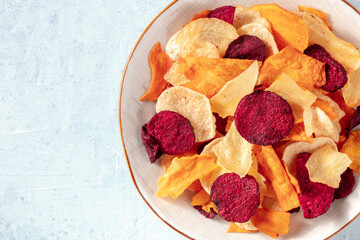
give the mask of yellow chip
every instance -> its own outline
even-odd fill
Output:
[[[167,110],[176,112],[182,115],[189,120],[191,124],[194,129],[195,137],[195,142],[202,142],[213,138],[216,132],[215,117],[213,116],[209,100],[203,95],[197,92],[191,90],[187,88],[178,86],[179,87],[173,87],[166,90],[159,96],[156,106],[156,112]]]
[[[350,166],[351,162],[350,158],[344,153],[339,152],[329,145],[325,145],[320,148],[311,154],[310,158],[307,161],[305,166],[308,169],[310,180],[314,182],[319,182],[327,185],[333,188],[338,188],[341,180],[341,174]]]
[[[244,224],[244,223],[236,223],[232,222],[229,227],[227,231],[227,233],[245,233],[258,232],[258,230],[248,230],[246,228],[242,227]],[[250,220],[247,222],[245,223],[251,223],[249,224],[248,225],[252,224],[250,225],[254,226],[253,225]],[[255,227],[255,226],[253,228],[257,229]]]
[[[350,132],[349,137],[344,144],[341,149],[341,152],[347,154],[352,161],[350,168],[359,174],[360,174],[360,132]]]
[[[203,57],[223,57],[230,42],[236,39],[238,35],[234,26],[222,20],[215,18],[199,18],[187,24],[178,32],[170,38],[166,46],[166,52],[170,57],[174,61],[180,58],[188,56]]]
[[[258,37],[259,39],[263,41],[266,46],[266,50],[267,52],[266,56],[268,57],[275,54],[279,52],[277,45],[272,34],[267,28],[262,25],[258,23],[251,23],[249,24],[243,25],[243,26],[237,29],[237,31],[240,36],[243,35],[250,35]]]
[[[232,80],[226,83],[215,96],[213,96],[210,100],[212,111],[217,113],[224,118],[228,116],[233,116],[235,112],[237,106],[239,102],[244,96],[253,92],[256,83],[258,78],[259,71],[259,67],[257,61],[254,62],[248,69]]]
[[[302,153],[306,152],[311,154],[312,153],[318,149],[325,145],[330,145],[333,149],[337,150],[337,147],[335,143],[331,138],[324,137],[320,137],[318,138],[314,138],[313,142],[312,143],[308,142],[296,142],[289,145],[285,147],[285,149],[283,153],[282,159],[286,165],[290,173],[294,176],[296,176],[296,159],[299,154]]]
[[[360,105],[360,68],[357,70],[350,70],[348,76],[348,81],[346,84],[342,89],[342,91],[343,97],[346,103],[349,107],[355,108]]]
[[[248,173],[247,174],[254,177],[259,186],[260,198],[260,202],[261,204],[267,192],[267,187],[265,183],[266,180],[264,176],[259,173],[254,167],[251,167]]]
[[[270,87],[265,90],[275,93],[285,99],[290,105],[292,109],[294,115],[298,118],[302,118],[303,112],[305,109],[309,109],[316,100],[316,96],[310,92],[302,89],[297,85],[295,81],[291,79],[288,75],[282,74],[277,80],[272,83]]]
[[[237,6],[235,10],[233,22],[234,27],[237,29],[247,24],[257,23],[263,26],[269,31],[271,31],[271,27],[268,21],[263,17],[261,15],[258,11],[253,10],[253,9],[241,6]]]
[[[306,25],[309,32],[309,45],[317,44],[325,48],[328,53],[336,60],[342,64],[347,70],[352,69],[358,69],[360,66],[360,51],[353,45],[339,38],[333,34],[325,23],[320,18],[315,15],[305,12],[301,13],[302,18]]]
[[[299,11],[304,12],[308,12],[317,16],[322,19],[331,31],[332,31],[332,28],[328,20],[328,17],[326,13],[317,9],[309,7],[303,6],[298,6]]]

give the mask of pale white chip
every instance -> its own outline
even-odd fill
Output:
[[[290,173],[294,176],[296,176],[296,162],[297,156],[301,153],[312,153],[316,150],[325,145],[330,145],[333,149],[337,150],[337,147],[335,143],[331,138],[324,137],[320,137],[318,138],[314,138],[314,139],[312,143],[306,142],[296,142],[287,146],[284,150],[282,159],[285,163]]]
[[[257,23],[263,25],[267,30],[271,31],[271,27],[268,21],[263,17],[262,17],[260,13],[249,8],[241,6],[237,6],[235,10],[233,22],[234,27],[237,29],[243,26],[244,25],[252,23]]]
[[[327,185],[333,188],[338,188],[341,180],[341,174],[351,165],[351,161],[347,154],[339,152],[332,147],[328,145],[324,145],[324,146],[313,152],[310,157],[307,161],[305,165],[309,172],[309,176],[311,181],[315,182],[319,182]]]
[[[255,178],[255,179],[259,186],[260,197],[260,201],[262,201],[264,198],[267,192],[268,192],[267,187],[265,183],[266,180],[264,176],[259,173],[255,168],[251,167],[248,172],[247,174]]]
[[[316,100],[316,96],[310,92],[299,87],[296,82],[289,77],[289,76],[284,73],[277,80],[272,83],[270,87],[265,90],[275,93],[285,99],[290,105],[292,109],[294,115],[297,119],[301,119],[303,115],[304,110],[309,109]]]
[[[189,120],[194,129],[195,137],[195,142],[201,142],[212,139],[215,135],[216,131],[215,118],[212,113],[210,103],[207,97],[202,94],[181,86],[176,86],[178,87],[173,87],[166,90],[160,95],[156,104],[156,112],[167,110],[176,112],[182,115]]]
[[[237,77],[227,82],[216,95],[211,98],[210,101],[212,108],[213,112],[217,113],[224,118],[228,116],[233,116],[235,112],[237,106],[239,102],[244,96],[253,92],[256,83],[258,78],[259,72],[259,67],[257,61],[255,61],[250,67]]]
[[[237,223],[235,222],[236,225],[243,229],[250,231],[254,231],[259,230],[254,226],[250,219],[249,221],[242,223]]]
[[[214,156],[216,159],[216,156],[213,150],[213,147],[219,143],[224,137],[219,137],[221,138],[217,138],[213,140],[205,146],[201,153],[202,154],[208,154]]]
[[[342,89],[342,93],[346,104],[351,107],[355,108],[360,105],[360,68],[356,70],[350,70],[348,76],[348,81],[344,87]]]
[[[215,58],[224,56],[226,50],[229,44],[238,37],[238,35],[234,26],[222,20],[215,18],[201,18],[190,22],[186,25],[178,32],[170,38],[166,46],[165,51],[173,61],[186,56]]]
[[[226,169],[232,172],[236,173],[242,177],[243,177],[248,173],[250,168],[252,164],[252,145],[243,138],[236,129],[235,122],[233,122],[229,130],[225,136],[217,145],[213,146],[213,150],[216,156],[219,163]]]
[[[251,23],[249,24],[243,25],[243,26],[237,29],[237,33],[241,36],[242,35],[249,35],[258,37],[261,41],[263,41],[266,46],[267,54],[266,56],[268,57],[275,54],[279,52],[277,45],[273,36],[271,32],[266,28],[262,25],[258,23]]]
[[[360,51],[353,45],[337,37],[333,33],[322,19],[313,14],[302,12],[298,13],[302,18],[306,25],[309,32],[309,45],[317,44],[325,48],[328,53],[336,60],[342,64],[346,69],[356,69],[360,68]]]

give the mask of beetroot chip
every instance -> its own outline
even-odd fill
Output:
[[[301,191],[301,195],[299,197],[300,204],[303,210],[303,214],[305,218],[315,218],[325,213],[329,208],[333,200],[334,196],[335,189],[321,183],[313,182],[310,180],[308,171],[305,165],[310,155],[309,153],[302,153],[298,155],[296,162],[296,171],[297,177]]]
[[[349,167],[341,176],[341,179],[340,183],[339,188],[335,189],[335,192],[334,199],[340,199],[344,198],[349,195],[352,191],[355,184],[355,178],[353,172]]]
[[[331,56],[322,46],[315,44],[305,49],[304,54],[305,54],[314,58],[324,63],[325,63],[326,80],[326,84],[322,87],[322,89],[328,92],[333,92],[341,88],[346,84],[348,80],[347,76],[346,71],[342,65],[331,57]]]
[[[221,217],[227,221],[236,222],[245,222],[249,220],[254,214],[260,203],[260,198],[259,187],[254,177],[247,175],[245,177],[241,177],[234,173],[225,173],[217,178],[214,182],[211,187],[210,198],[212,202],[216,205],[218,212]]]
[[[226,51],[224,58],[231,58],[246,59],[253,60],[264,61],[266,57],[266,46],[258,37],[254,36],[247,35],[243,35],[241,36],[240,36],[232,42],[230,43]]]
[[[154,163],[157,159],[161,157],[162,153],[161,147],[159,143],[156,140],[156,139],[149,135],[147,131],[147,124],[144,124],[142,127],[141,131],[141,135],[143,143],[147,152],[151,163]]]
[[[300,207],[298,207],[293,209],[292,209],[288,211],[290,214],[298,213],[300,211]]]
[[[162,111],[155,114],[152,118],[147,125],[147,132],[158,141],[160,145],[163,152],[167,154],[174,155],[182,154],[187,152],[194,146],[195,142],[195,136],[193,128],[189,120],[184,117],[180,114],[172,111]]]
[[[209,213],[204,210],[203,210],[201,205],[197,205],[199,206],[193,206],[194,209],[198,210],[201,214],[207,218],[212,219],[218,214],[211,208],[211,212]]]
[[[223,135],[227,134],[226,133],[225,129],[227,124],[228,117],[224,118],[220,117],[218,113],[213,113],[214,116],[216,120],[216,130]]]
[[[356,110],[351,121],[349,129],[350,131],[354,128],[360,124],[360,107],[359,105],[356,109]]]
[[[207,17],[210,18],[217,18],[225,21],[229,23],[229,24],[233,24],[233,22],[235,11],[236,8],[232,6],[224,6],[215,9],[209,13]]]
[[[294,125],[294,119],[291,108],[287,101],[273,92],[267,91],[257,90],[252,93],[244,97],[239,103],[234,116],[237,129],[241,136],[250,143],[264,146],[268,145],[272,145],[278,142],[287,136],[290,132]]]

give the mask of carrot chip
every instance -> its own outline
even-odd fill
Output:
[[[232,222],[229,227],[227,231],[227,233],[247,233],[258,232],[258,230],[247,230],[244,228],[239,226],[239,224],[237,223]]]
[[[344,144],[341,149],[341,152],[346,153],[352,161],[351,165],[350,163],[350,168],[359,174],[360,174],[360,132],[350,132],[349,137]]]

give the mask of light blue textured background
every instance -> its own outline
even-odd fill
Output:
[[[143,201],[133,185],[123,153],[118,124],[118,104],[119,90],[122,73],[126,60],[137,39],[148,24],[172,0],[84,0],[80,1],[4,0],[0,2],[0,208],[0,239],[144,239],[185,239],[155,216]],[[359,239],[360,219],[358,219],[333,239]],[[360,2],[356,0],[348,0],[356,7],[360,10]]]

